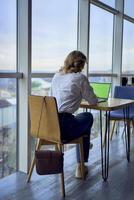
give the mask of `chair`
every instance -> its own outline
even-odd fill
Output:
[[[114,98],[129,99],[130,99],[134,100],[134,87],[132,86],[116,86],[115,89],[114,94]],[[112,137],[113,135],[116,122],[117,121],[119,121],[124,120],[123,109],[119,109],[115,111],[112,111],[110,114],[110,120],[113,120],[114,121],[112,131],[110,135],[110,139],[112,140]],[[130,105],[132,106],[129,106],[129,118],[126,120],[129,120],[130,123],[132,123],[133,131],[134,129],[134,105]],[[124,129],[125,131],[125,126]]]
[[[123,86],[127,86],[128,80],[128,78],[126,77],[121,77],[121,85]]]
[[[73,144],[79,144],[80,146],[81,169],[82,175],[83,180],[84,178],[84,165],[83,146],[83,136],[75,140],[67,142],[61,140],[61,136],[59,124],[58,116],[56,99],[53,97],[44,96],[46,97],[30,95],[32,96],[29,96],[29,109],[30,113],[31,129],[31,135],[36,138],[38,138],[36,146],[36,150],[40,149],[42,145],[50,144],[51,145],[55,145],[56,149],[62,152],[63,146],[68,143]],[[28,174],[27,182],[29,182],[30,181],[33,170],[35,163],[35,155],[32,161]],[[64,169],[61,174],[62,192],[63,197],[65,197],[65,193],[64,176]]]
[[[134,77],[132,77],[131,80],[131,84],[134,85]]]

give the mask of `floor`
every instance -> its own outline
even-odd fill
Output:
[[[76,163],[75,152],[75,148],[71,149],[65,153],[65,160],[64,164],[65,172],[65,176],[66,200],[128,200],[134,200],[134,135],[131,136],[131,160],[128,164],[126,157],[124,137],[120,135],[114,135],[112,142],[110,142],[110,159],[109,178],[107,182],[103,182],[101,174],[100,145],[100,138],[93,140],[94,147],[90,152],[90,158],[88,164],[89,173],[85,181],[76,179],[74,176],[74,174]],[[30,183],[26,183],[26,174],[21,172],[16,173],[4,178],[0,180],[0,200],[62,200],[60,189],[60,180],[59,175],[40,176],[34,171],[32,178]]]

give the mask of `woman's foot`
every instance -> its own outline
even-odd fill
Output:
[[[82,177],[81,168],[80,164],[77,164],[75,172],[75,177],[81,179]],[[84,165],[84,175],[86,176],[88,173],[88,167]]]

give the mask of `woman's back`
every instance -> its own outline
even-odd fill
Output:
[[[60,72],[56,74],[55,75],[52,81],[52,85],[51,89],[52,91],[52,95],[56,97],[57,101],[58,107],[59,112],[64,112],[73,113],[79,108],[81,100],[84,98],[91,103],[96,103],[96,96],[95,96],[86,76],[79,72],[77,73],[60,73]]]

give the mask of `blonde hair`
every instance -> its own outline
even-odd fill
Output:
[[[60,72],[68,73],[72,73],[75,72],[73,73],[81,72],[83,69],[86,61],[86,57],[82,52],[78,51],[75,50],[75,51],[70,52],[66,58],[64,62],[64,66],[60,69]]]

